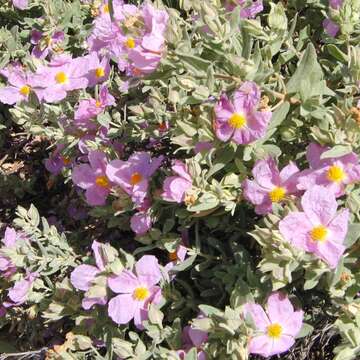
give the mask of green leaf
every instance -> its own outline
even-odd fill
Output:
[[[348,154],[352,152],[352,147],[349,145],[335,145],[330,149],[321,154],[320,158],[323,159],[331,158],[336,157],[340,157]]]
[[[309,43],[294,74],[288,82],[286,86],[288,94],[300,92],[301,88],[301,82],[307,81],[312,84],[316,84],[322,80],[323,76],[322,70],[317,60],[317,56],[316,51],[312,43]]]
[[[297,334],[296,339],[302,338],[307,336],[311,334],[313,332],[314,328],[314,327],[309,324],[305,323],[303,323],[303,324],[298,335]]]

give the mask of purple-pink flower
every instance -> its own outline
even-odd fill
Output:
[[[168,20],[168,15],[166,11],[155,9],[150,3],[146,3],[140,7],[129,4],[125,4],[121,1],[113,1],[114,21],[110,18],[107,3],[101,8],[104,9],[94,22],[94,27],[92,33],[88,39],[90,51],[101,51],[108,54],[117,59],[119,69],[132,76],[139,76],[153,72],[158,65],[163,55],[165,48],[165,40],[164,35]]]
[[[30,292],[34,282],[38,276],[38,274],[36,273],[29,273],[21,280],[16,282],[14,285],[8,292],[9,301],[3,303],[4,307],[8,308],[11,307],[18,306],[26,302],[29,292]]]
[[[232,11],[237,5],[241,7],[240,16],[242,18],[255,18],[255,17],[259,12],[263,11],[263,4],[262,0],[256,0],[249,3],[248,1],[244,0],[226,0],[225,8],[229,11]]]
[[[328,35],[332,37],[336,37],[340,29],[340,26],[332,20],[328,18],[323,20],[323,25],[324,29]]]
[[[97,99],[93,99],[93,98],[81,100],[80,101],[75,111],[74,118],[74,123],[77,127],[84,128],[88,130],[95,130],[100,126],[94,120],[95,117],[103,112],[107,106],[115,105],[115,100],[108,90],[107,86],[103,85],[100,88],[99,95]]]
[[[269,296],[267,303],[267,312],[264,311],[263,307],[257,304],[249,303],[244,306],[244,314],[246,317],[250,316],[255,326],[255,330],[254,334],[250,339],[248,345],[248,351],[252,354],[257,354],[268,357],[285,352],[292,347],[295,342],[295,338],[298,334],[302,326],[303,318],[303,310],[294,311],[293,306],[288,298],[277,292]]]
[[[3,73],[7,78],[8,86],[0,88],[0,102],[11,105],[23,101],[28,101],[31,91],[34,90],[31,85],[32,81],[32,76],[30,73],[26,72],[19,66],[15,66],[10,68],[10,70]],[[35,94],[39,95],[38,93]]]
[[[127,161],[119,160],[113,160],[107,165],[106,172],[107,177],[114,183],[120,186],[126,193],[130,195],[135,204],[140,205],[147,195],[149,184],[149,179],[161,164],[163,157],[161,156],[157,158],[151,158],[150,154],[145,152],[137,152],[130,156]]]
[[[179,160],[175,160],[171,170],[179,176],[170,176],[165,179],[163,185],[163,189],[162,198],[167,201],[180,203],[184,202],[186,196],[186,192],[192,188],[192,179],[189,173],[185,164]]]
[[[108,278],[108,285],[113,292],[120,294],[110,300],[108,306],[108,312],[113,321],[119,324],[127,324],[133,319],[136,326],[141,329],[142,327],[142,321],[147,320],[148,316],[148,308],[151,303],[157,304],[162,300],[161,290],[158,284],[162,277],[158,262],[155,256],[149,255],[144,255],[135,265],[135,272],[127,270],[122,271],[119,275]]]
[[[69,157],[63,156],[61,152],[65,148],[65,144],[58,144],[55,150],[53,151],[48,159],[45,159],[44,163],[45,167],[48,171],[54,175],[56,175],[60,174],[64,167],[65,168],[70,167],[72,163],[72,161]]]
[[[0,248],[0,269],[1,275],[5,277],[6,278],[14,274],[16,270],[16,267],[12,262],[6,255],[2,255],[1,249],[10,249],[15,247],[18,240],[23,240],[25,239],[23,234],[19,233],[16,232],[14,228],[7,227],[5,231],[4,237],[2,240],[2,244],[3,242],[4,246]]]
[[[101,83],[108,79],[110,72],[110,66],[109,59],[105,56],[101,58],[100,59],[98,53],[94,52],[92,52],[86,57],[88,57],[89,65],[89,71],[87,75],[88,83],[89,81],[88,86],[91,87],[95,86],[96,84]]]
[[[70,276],[70,280],[72,284],[76,289],[87,292],[91,287],[97,275],[104,271],[107,263],[106,259],[103,256],[101,250],[102,244],[94,240],[91,247],[95,258],[96,266],[85,264],[80,265],[74,269]],[[85,296],[82,301],[82,307],[86,310],[90,309],[94,304],[105,305],[107,302],[107,298],[106,296],[94,298],[90,297],[85,294]]]
[[[241,86],[234,94],[232,101],[229,100],[226,94],[223,94],[215,107],[215,114],[216,118],[214,124],[215,133],[219,140],[224,141],[231,140],[238,144],[248,144],[264,136],[266,132],[267,127],[272,115],[271,111],[257,111],[260,101],[260,90],[255,82],[245,81]]]
[[[64,40],[64,31],[55,31],[52,35],[48,35],[44,36],[44,34],[40,31],[35,29],[31,31],[31,37],[30,42],[35,45],[32,51],[32,55],[37,58],[41,59],[45,59],[49,53],[52,53],[53,49],[56,49],[57,44]]]
[[[310,165],[310,169],[304,170],[299,174],[298,183],[298,189],[303,190],[309,189],[316,185],[320,185],[325,187],[337,197],[343,195],[346,187],[346,185],[360,181],[360,166],[358,157],[354,152],[340,157],[321,159],[322,154],[330,149],[329,147],[324,147],[314,143],[311,143],[307,149],[307,159]]]
[[[28,0],[12,0],[12,3],[14,7],[19,9],[22,10],[26,9],[28,6]]]
[[[85,195],[88,204],[92,206],[99,206],[105,204],[107,196],[109,195],[112,184],[106,174],[107,159],[105,154],[100,151],[92,151],[88,153],[89,164],[84,164],[74,167],[72,175],[72,179],[75,184],[81,188],[86,190]]]
[[[37,70],[32,79],[31,85],[41,89],[42,96],[46,102],[55,103],[62,100],[67,97],[67,92],[79,89],[85,89],[88,85],[87,75],[89,71],[89,58],[81,57],[73,59],[67,56],[60,56],[51,60],[53,61],[46,66],[40,66]]]
[[[197,329],[190,325],[185,326],[182,332],[182,345],[183,349],[176,351],[180,357],[180,359],[184,359],[188,351],[195,347],[197,350],[197,360],[206,360],[206,353],[202,350],[202,346],[207,342],[208,336],[207,332]],[[204,317],[201,314],[198,318]]]
[[[315,186],[306,191],[301,200],[303,212],[292,212],[279,222],[279,229],[284,239],[290,242],[297,248],[313,253],[328,264],[330,268],[335,268],[339,261],[345,250],[344,241],[348,230],[349,210],[345,208],[337,214],[337,203],[334,194],[325,187]]]
[[[265,160],[258,160],[255,165],[252,171],[254,180],[245,180],[243,183],[243,192],[245,199],[254,204],[256,213],[261,214],[266,214],[272,211],[272,204],[282,202],[288,195],[298,192],[296,185],[297,185],[297,175],[299,174],[299,170],[295,164],[291,162],[279,172],[279,170],[274,159],[269,157]]]

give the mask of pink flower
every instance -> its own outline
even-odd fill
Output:
[[[320,186],[316,186],[306,191],[301,200],[303,212],[292,212],[279,222],[279,228],[280,232],[285,239],[290,242],[296,247],[304,250],[313,253],[328,264],[331,269],[336,267],[345,249],[343,244],[348,228],[349,210],[345,209],[337,214],[337,204],[336,199],[332,192],[325,188]]]
[[[109,300],[108,312],[113,321],[119,324],[127,324],[132,318],[137,328],[142,328],[142,321],[148,319],[148,310],[150,303],[158,304],[162,297],[160,287],[156,286],[162,277],[159,266],[158,261],[155,256],[149,255],[144,255],[135,265],[135,273],[127,270],[122,271],[119,275],[108,278],[108,285],[113,292],[121,294]]]
[[[267,303],[267,314],[260,305],[248,303],[244,307],[244,316],[251,316],[256,328],[254,335],[250,340],[248,344],[249,353],[254,354],[258,354],[267,357],[285,352],[295,343],[295,338],[300,331],[303,320],[303,311],[299,310],[295,311],[289,299],[277,292],[269,296]]]
[[[52,51],[56,46],[56,45],[64,40],[64,31],[58,31],[54,32],[51,36],[43,36],[43,33],[35,29],[31,31],[31,37],[30,42],[35,46],[32,51],[32,55],[37,58],[41,59],[45,59],[49,53],[52,53]]]
[[[8,296],[10,300],[9,302],[4,302],[3,305],[7,308],[11,307],[18,306],[26,302],[29,293],[32,287],[33,283],[38,276],[38,274],[36,273],[29,273],[21,280],[16,282],[12,288],[8,291]]]
[[[65,146],[64,144],[58,144],[55,150],[53,151],[48,159],[45,159],[44,163],[45,167],[48,171],[54,175],[56,175],[60,174],[64,167],[65,168],[70,167],[72,162],[70,158],[63,156],[61,153]]]
[[[149,212],[145,211],[141,211],[136,213],[131,217],[130,222],[130,226],[133,231],[139,236],[144,235],[151,229],[152,224],[152,220],[150,215]]]
[[[215,131],[218,139],[225,142],[231,139],[238,144],[248,144],[264,136],[266,131],[267,126],[271,118],[272,113],[268,111],[256,111],[260,101],[260,90],[254,82],[246,81],[241,86],[235,93],[233,97],[232,103],[225,94],[222,95],[219,102],[215,107],[215,111],[216,119],[214,125]]]
[[[19,9],[22,10],[26,9],[28,6],[28,0],[12,0],[12,3],[14,7]]]
[[[298,191],[296,187],[297,177],[299,170],[295,164],[291,162],[280,171],[277,166],[274,159],[269,157],[265,160],[258,160],[255,165],[252,171],[255,180],[245,180],[243,183],[243,192],[245,199],[249,201],[256,206],[255,209],[256,213],[261,214],[266,214],[272,211],[272,204],[282,202],[287,195],[295,193]]]
[[[337,197],[343,195],[345,190],[346,185],[360,181],[360,166],[358,157],[354,152],[340,157],[334,158],[321,159],[321,155],[330,148],[321,146],[312,142],[307,149],[307,158],[310,165],[310,169],[301,172],[298,179],[298,189],[303,190],[309,189],[316,185],[320,185],[325,187]]]
[[[85,264],[80,265],[74,269],[70,276],[70,280],[72,284],[76,289],[87,292],[91,287],[97,275],[104,271],[107,261],[103,256],[103,254],[101,250],[102,244],[97,242],[98,241],[93,241],[92,248],[95,258],[96,266]],[[107,302],[107,297],[92,298],[85,295],[85,296],[82,302],[82,307],[86,310],[90,309],[94,304],[105,305]]]
[[[323,21],[323,25],[324,29],[328,35],[332,37],[336,37],[340,29],[340,26],[332,20],[328,18],[324,20]]]
[[[231,0],[227,0],[225,7],[228,11],[232,11],[235,7],[237,5],[241,6],[240,17],[243,18],[255,18],[255,17],[259,12],[263,11],[263,4],[262,0],[256,0],[251,2],[250,5],[246,6],[248,3],[246,0],[237,0],[233,1]],[[234,4],[234,2],[236,3],[238,4]]]
[[[99,92],[99,96],[97,100],[93,99],[94,98],[81,100],[80,101],[74,115],[74,122],[77,127],[85,128],[88,130],[96,130],[99,126],[93,119],[104,111],[107,106],[111,106],[115,105],[115,100],[108,90],[107,86],[102,85]]]
[[[171,169],[179,176],[172,176],[168,177],[164,180],[162,198],[167,201],[181,203],[185,200],[186,192],[192,188],[192,179],[190,175],[187,170],[186,165],[182,162],[177,159]]]
[[[84,164],[74,167],[72,178],[73,182],[81,188],[86,190],[85,195],[88,204],[92,206],[99,206],[105,204],[107,196],[109,195],[112,184],[106,174],[107,159],[105,154],[99,151],[90,151],[88,157],[90,164]]]
[[[67,92],[79,89],[85,89],[88,85],[88,80],[86,77],[89,70],[89,58],[81,58],[72,59],[66,56],[60,56],[53,59],[51,63],[47,66],[40,66],[32,79],[31,85],[42,89],[41,92],[45,101],[51,103],[56,103],[66,98]]]
[[[23,101],[28,101],[31,91],[34,90],[31,85],[32,79],[32,75],[22,70],[20,66],[15,67],[11,67],[10,70],[5,72],[4,74],[7,78],[9,85],[4,87],[0,88],[0,102],[11,105]]]
[[[343,2],[343,0],[329,0],[329,4],[331,8],[332,7],[334,9],[339,9],[341,6]]]
[[[16,242],[19,240],[26,240],[25,236],[21,233],[17,233],[13,228],[7,227],[5,231],[4,237],[1,242],[5,245],[0,249],[0,271],[2,275],[6,278],[11,276],[12,275],[16,272],[16,267],[7,256],[3,255],[1,255],[1,250],[4,249],[8,249],[15,248],[16,246]]]
[[[110,69],[109,59],[106,57],[99,58],[98,54],[96,52],[92,52],[89,56],[88,54],[89,62],[89,66],[90,70],[87,76],[88,82],[89,82],[88,87],[92,87],[99,83],[106,81],[109,77]]]
[[[121,187],[125,192],[131,196],[134,203],[140,205],[147,195],[150,178],[159,167],[163,159],[162,156],[152,159],[149,153],[143,152],[137,152],[130,156],[127,161],[117,160],[113,160],[107,165],[106,172],[107,177],[113,182]]]
[[[202,152],[206,152],[211,149],[213,148],[213,144],[210,142],[198,142],[195,146],[194,150],[195,154],[202,153]]]
[[[146,3],[139,8],[133,5],[125,4],[121,1],[113,1],[114,17],[115,21],[112,22],[108,13],[104,12],[95,20],[93,30],[88,40],[88,43],[91,51],[102,51],[117,59],[119,69],[133,76],[139,76],[153,72],[158,65],[164,53],[165,43],[164,35],[168,20],[168,15],[166,11],[155,9],[150,3]]]
[[[171,271],[173,267],[182,262],[185,260],[187,253],[187,249],[185,246],[181,245],[179,245],[176,250],[175,252],[169,253],[169,256],[170,262],[165,265],[165,267],[164,267],[167,272],[170,272]],[[170,276],[170,279],[173,279],[174,277],[175,276]]]
[[[182,344],[183,350],[178,350],[177,352],[181,359],[185,358],[186,353],[194,347],[197,349],[197,360],[206,360],[206,353],[202,350],[202,346],[207,342],[208,336],[207,332],[200,330],[196,329],[191,325],[189,326],[185,326],[182,332]],[[202,318],[204,317],[201,313],[197,318]]]

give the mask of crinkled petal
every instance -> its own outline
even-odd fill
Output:
[[[82,264],[75,268],[72,272],[70,276],[70,280],[72,284],[76,289],[84,291],[88,291],[93,281],[98,273],[100,272],[99,269],[94,266],[85,264]]]
[[[149,287],[158,283],[162,277],[161,272],[159,266],[158,260],[155,256],[151,255],[145,255],[135,264],[136,273],[140,281],[145,283]]]
[[[131,294],[121,294],[109,300],[108,309],[108,313],[111,318],[115,323],[120,324],[126,324],[130,322],[134,317],[138,307],[137,301],[134,300]]]
[[[140,285],[138,278],[131,272],[127,270],[123,270],[119,275],[115,276],[110,276],[108,279],[108,285],[110,289],[116,293],[130,293],[132,294],[136,287]]]

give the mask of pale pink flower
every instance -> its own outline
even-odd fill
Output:
[[[249,303],[244,306],[244,314],[246,317],[250,316],[255,326],[255,330],[254,334],[250,339],[248,345],[248,351],[252,354],[257,354],[268,357],[285,352],[291,348],[295,342],[295,338],[298,334],[302,326],[303,318],[303,311],[299,310],[295,311],[291,303],[288,298],[277,292],[269,296],[267,303],[267,312],[258,304]]]
[[[238,144],[248,144],[264,136],[266,132],[267,127],[272,115],[271,111],[258,111],[257,109],[260,103],[260,90],[256,83],[250,81],[246,81],[241,86],[234,94],[232,101],[229,100],[226,94],[223,94],[215,107],[215,112],[216,118],[214,124],[215,132],[218,139],[225,142],[231,140]]]
[[[148,308],[151,303],[157,304],[162,300],[161,289],[157,285],[162,277],[158,262],[155,256],[149,255],[144,255],[135,265],[135,272],[127,270],[122,271],[119,275],[108,278],[108,285],[113,292],[120,294],[109,301],[108,312],[113,321],[119,324],[127,324],[133,319],[136,326],[141,329],[142,327],[142,321],[147,320],[148,316]]]
[[[103,255],[101,250],[102,244],[94,240],[91,247],[95,258],[96,266],[92,265],[84,264],[80,265],[74,269],[70,276],[70,280],[72,284],[76,289],[87,292],[91,287],[96,278],[97,275],[104,271],[107,264],[107,262]],[[85,295],[82,301],[82,307],[86,310],[90,309],[94,304],[105,305],[107,302],[107,296],[94,298],[90,297]]]
[[[94,206],[104,205],[109,194],[112,186],[113,185],[106,175],[107,158],[103,152],[97,151],[92,151],[88,153],[89,164],[84,164],[74,167],[72,177],[73,182],[81,188],[86,190],[84,194],[89,205]]]
[[[170,202],[174,202],[181,203],[185,200],[186,192],[192,188],[192,179],[189,173],[185,164],[179,160],[175,160],[175,161],[172,167],[172,171],[178,175],[176,176],[170,176],[165,179],[163,185],[163,192],[161,195],[163,199]]]
[[[326,151],[330,149],[329,147],[324,147],[314,143],[311,143],[307,149],[307,159],[310,165],[310,169],[305,170],[300,173],[298,179],[298,189],[303,190],[309,189],[316,185],[320,185],[325,187],[337,197],[343,195],[346,187],[346,185],[360,181],[360,166],[358,157],[354,152],[340,157],[321,159],[321,155]]]
[[[291,162],[279,172],[279,170],[274,159],[269,157],[265,160],[258,160],[255,165],[252,171],[254,180],[245,180],[243,183],[243,192],[245,199],[249,201],[256,206],[255,209],[256,213],[261,214],[266,214],[272,211],[272,205],[283,201],[287,195],[296,193],[298,191],[296,187],[297,183],[297,177],[299,170],[295,164]]]
[[[315,186],[306,191],[301,200],[303,212],[292,212],[279,222],[279,229],[284,239],[290,242],[297,248],[313,253],[328,264],[330,268],[335,268],[339,261],[345,250],[344,241],[348,230],[349,210],[345,208],[337,214],[337,203],[334,194],[326,188],[319,186]]]
[[[141,205],[147,195],[149,183],[149,181],[154,172],[158,169],[164,157],[161,156],[157,158],[151,158],[150,154],[143,152],[137,152],[130,156],[127,161],[119,160],[113,160],[107,165],[106,172],[107,177],[114,183],[120,186],[126,193],[130,195],[134,203],[138,205]]]

